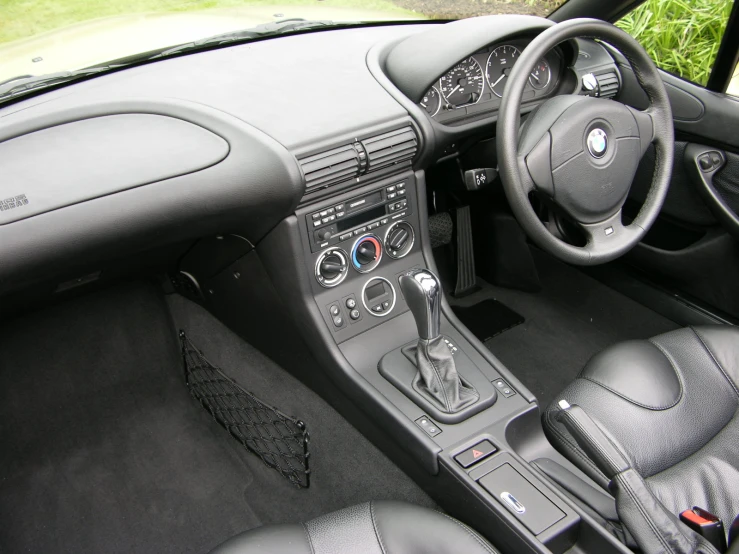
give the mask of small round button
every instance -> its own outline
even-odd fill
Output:
[[[333,318],[333,322],[336,327],[341,327],[343,324],[343,319],[341,316],[337,316]]]
[[[350,316],[352,320],[356,320],[359,319],[360,315],[360,314],[359,310],[355,309],[350,312]]]
[[[346,307],[351,310],[353,310],[356,306],[356,301],[352,298],[348,298],[346,301]]]
[[[330,307],[330,312],[332,316],[336,316],[340,314],[340,310],[339,310],[338,306],[334,305]]]

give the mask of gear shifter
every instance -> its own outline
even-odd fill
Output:
[[[452,353],[440,332],[441,302],[441,285],[436,276],[426,269],[415,269],[400,277],[400,285],[405,299],[414,317],[418,331],[419,338],[415,353],[416,366],[418,370],[413,382],[414,388],[445,413],[455,413],[477,402],[479,395],[473,386],[461,379],[457,371]]]

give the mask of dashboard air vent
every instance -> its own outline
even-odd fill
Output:
[[[602,74],[596,76],[598,83],[599,96],[603,98],[612,98],[616,96],[619,91],[619,82],[617,74],[614,72],[610,72]]]
[[[415,134],[409,126],[401,129],[363,140],[362,144],[367,153],[368,165],[368,171],[372,171],[395,164],[410,160],[415,156],[418,146],[418,142]]]
[[[327,186],[359,176],[360,170],[360,160],[359,152],[351,144],[299,160],[306,179],[306,190]]]

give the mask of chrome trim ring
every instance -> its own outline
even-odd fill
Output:
[[[394,309],[396,302],[397,295],[395,290],[391,282],[387,279],[383,277],[376,276],[368,280],[364,285],[362,289],[361,294],[362,303],[366,311],[372,315],[376,317],[384,317],[388,315]],[[388,284],[391,290],[392,294],[392,301],[390,307],[386,310],[381,313],[377,313],[372,311],[367,305],[365,297],[365,292],[369,284],[376,280],[383,281]]]
[[[388,256],[394,259],[399,259],[404,257],[410,253],[415,243],[415,232],[413,227],[407,220],[400,220],[390,225],[385,234],[384,243],[385,247],[384,248],[387,252]],[[411,237],[410,238],[410,244],[405,247],[405,251],[398,255],[394,255],[391,250],[387,245],[390,233],[393,229],[401,224],[405,224],[409,228]]]
[[[320,285],[326,288],[331,288],[337,286],[345,279],[348,274],[348,257],[346,253],[342,248],[336,247],[331,247],[322,252],[318,257],[314,269],[316,279]],[[343,260],[343,269],[338,276],[332,279],[325,279],[321,274],[319,268],[321,262],[330,254],[336,254]]]

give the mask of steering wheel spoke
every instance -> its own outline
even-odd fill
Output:
[[[639,235],[640,230],[632,226],[624,226],[622,219],[622,209],[619,209],[614,215],[603,221],[595,223],[579,223],[580,227],[587,237],[587,244],[584,248],[590,252],[591,257],[607,250],[627,244],[633,241],[634,237]]]
[[[653,142],[654,138],[655,123],[653,115],[650,111],[642,111],[629,106],[626,106],[633,116],[636,121],[638,134],[640,138],[641,157]]]

